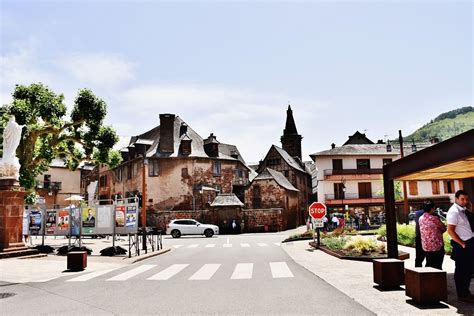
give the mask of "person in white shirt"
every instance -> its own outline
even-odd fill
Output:
[[[469,288],[473,271],[474,261],[474,234],[466,215],[466,206],[469,201],[469,197],[466,191],[460,190],[455,193],[455,202],[450,208],[447,213],[448,233],[451,238],[452,252],[451,258],[455,261],[455,270],[454,277],[458,299],[458,300],[463,302],[474,303],[474,296],[470,293]]]

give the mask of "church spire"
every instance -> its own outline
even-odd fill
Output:
[[[293,112],[290,105],[288,105],[286,122],[284,131],[281,137],[282,148],[292,157],[296,157],[302,160],[302,153],[301,146],[302,136],[298,134],[293,116]]]

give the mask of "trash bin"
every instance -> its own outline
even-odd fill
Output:
[[[80,271],[84,270],[87,266],[87,251],[72,251],[67,254],[67,269],[71,271]]]

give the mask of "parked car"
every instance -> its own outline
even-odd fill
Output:
[[[212,237],[214,234],[219,235],[219,227],[215,225],[207,224],[203,224],[193,219],[175,219],[170,222],[167,226],[166,233],[170,235],[174,238],[178,238],[184,235],[203,235],[207,237]]]

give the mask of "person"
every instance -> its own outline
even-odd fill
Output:
[[[343,228],[345,227],[345,221],[344,217],[341,217],[339,220],[339,226]]]
[[[308,232],[311,228],[311,221],[310,217],[308,217],[306,223],[306,227]]]
[[[323,229],[324,231],[328,231],[328,220],[327,216],[325,216],[322,218],[323,224]]]
[[[415,267],[422,267],[424,261],[426,257],[426,254],[424,250],[423,250],[421,238],[419,222],[419,218],[425,213],[423,206],[420,209],[415,212],[415,251],[416,249],[415,256]]]
[[[244,224],[244,219],[242,219],[240,225],[240,229],[241,235],[244,231],[245,223]]]
[[[355,228],[358,230],[360,229],[360,219],[358,214],[356,214],[354,220],[355,224]]]
[[[65,221],[63,216],[60,216],[59,219],[58,227],[61,229],[64,228],[65,224]]]
[[[236,230],[236,224],[235,220],[233,220],[232,225],[232,229],[234,234]]]
[[[332,219],[333,229],[336,229],[338,227],[339,221],[337,217],[335,216],[337,215],[333,215]]]
[[[466,215],[466,206],[469,201],[469,197],[466,191],[462,190],[458,190],[455,194],[455,202],[450,208],[447,213],[448,233],[451,239],[452,251],[451,257],[455,262],[455,267],[454,278],[458,300],[462,302],[474,303],[474,297],[469,290],[473,271],[474,261],[474,234]]]
[[[432,267],[441,270],[445,252],[444,247],[443,233],[446,231],[446,226],[441,221],[439,217],[434,214],[436,209],[433,200],[426,200],[423,205],[423,214],[419,219],[419,228],[422,245],[426,258],[426,267]]]
[[[87,216],[86,221],[95,221],[95,216],[94,218],[92,209],[88,209],[88,218]]]

